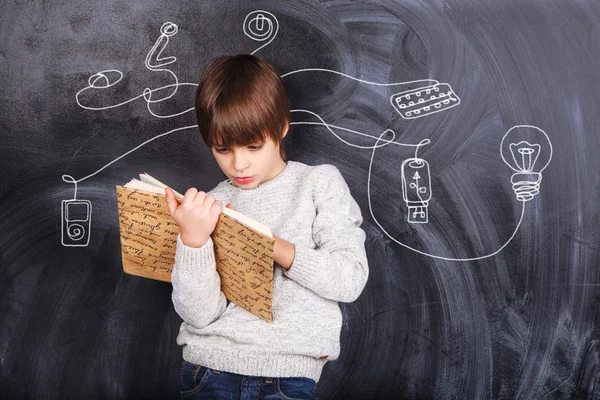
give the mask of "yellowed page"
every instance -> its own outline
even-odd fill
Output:
[[[117,185],[117,195],[123,268],[126,273],[163,281],[170,282],[174,261],[176,243],[179,227],[169,214],[165,196],[134,189],[125,188]]]
[[[221,214],[215,230],[211,236],[215,245],[215,257],[217,261],[217,269],[221,277],[222,291],[229,300],[264,320],[272,322],[273,255],[274,239],[252,229],[227,215]]]

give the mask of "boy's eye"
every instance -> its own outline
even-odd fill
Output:
[[[225,147],[215,147],[215,151],[219,153],[223,153],[227,151],[229,149]],[[260,150],[262,147],[262,145],[250,145],[249,148],[253,150]]]

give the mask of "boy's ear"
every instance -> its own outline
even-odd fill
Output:
[[[284,131],[283,130],[282,139],[287,135],[290,125],[289,123],[288,123]]]

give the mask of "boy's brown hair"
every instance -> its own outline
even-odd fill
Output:
[[[198,124],[203,140],[209,147],[218,146],[228,147],[235,146],[244,146],[256,143],[262,143],[268,136],[279,146],[282,159],[286,160],[282,142],[282,134],[291,121],[287,93],[279,75],[274,67],[262,58],[251,55],[239,54],[235,56],[224,56],[213,59],[206,68],[200,80],[196,93],[195,107]]]

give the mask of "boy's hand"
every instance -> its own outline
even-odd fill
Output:
[[[180,238],[185,245],[189,247],[202,247],[208,240],[215,228],[222,209],[222,203],[204,192],[193,188],[187,190],[181,203],[179,204],[171,188],[165,188],[167,204],[170,214],[178,225],[180,229]]]
[[[284,269],[289,270],[291,267],[295,258],[296,249],[294,244],[286,240],[275,235],[273,235],[275,240],[274,247],[274,261],[281,265]]]

